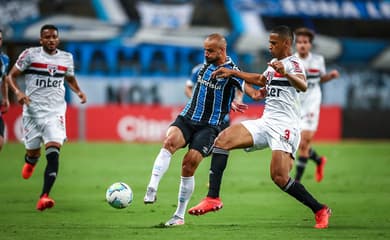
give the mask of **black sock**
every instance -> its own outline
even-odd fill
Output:
[[[31,157],[27,156],[27,153],[25,156],[25,162],[30,164],[34,166],[35,166],[38,161],[39,157]]]
[[[298,160],[296,164],[296,174],[295,179],[298,181],[300,181],[304,172],[304,170],[305,170],[308,159],[308,158],[300,156],[299,156]]]
[[[55,147],[50,147],[46,149],[46,154],[47,164],[44,175],[44,183],[42,192],[41,196],[45,194],[49,194],[50,191],[56,179],[58,171],[59,165],[59,149]]]
[[[225,150],[217,148],[214,148],[211,161],[211,164],[209,176],[209,190],[207,196],[210,197],[215,198],[219,197],[220,188],[223,174],[227,164],[228,154],[229,152]]]
[[[309,158],[313,160],[318,166],[321,162],[321,158],[316,152],[313,148],[310,148],[309,153]]]
[[[288,182],[284,188],[281,189],[283,190],[289,194],[308,207],[315,213],[324,207],[324,205],[319,203],[305,188],[302,184],[298,182],[291,178],[290,178]]]

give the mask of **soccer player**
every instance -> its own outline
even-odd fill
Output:
[[[224,155],[212,154],[211,163],[209,174],[209,184],[208,193],[204,201],[203,200],[204,204],[208,204],[211,206],[209,208],[215,211],[223,207],[223,204],[219,196],[223,173],[227,165],[228,155]],[[197,74],[203,64],[197,64],[193,69],[191,79],[186,80],[185,94],[188,98],[192,98],[193,87],[197,81]],[[239,109],[238,106],[247,107],[246,105],[241,104],[243,97],[243,92],[236,90],[234,99],[232,102],[232,110],[242,112],[246,109]],[[230,115],[226,114],[224,119],[220,127],[220,132],[226,128],[230,125]],[[251,95],[252,94],[247,91],[247,94]]]
[[[291,51],[294,35],[288,26],[277,26],[271,32],[269,36],[269,50],[274,58],[268,63],[268,67],[263,74],[242,72],[227,68],[219,68],[211,75],[217,78],[237,77],[243,79],[247,82],[261,86],[265,86],[268,92],[266,99],[264,112],[261,118],[254,120],[248,120],[231,126],[222,131],[215,140],[213,152],[227,155],[229,150],[239,148],[243,148],[248,151],[270,147],[272,151],[272,156],[270,168],[271,178],[278,187],[311,209],[315,215],[316,224],[314,228],[327,228],[331,210],[325,205],[320,203],[306,190],[302,184],[289,177],[289,173],[292,169],[294,156],[299,144],[300,138],[300,134],[299,123],[300,119],[299,96],[299,91],[306,91],[307,87],[303,63],[296,57],[292,55]],[[195,215],[200,215],[208,212],[204,209],[193,207],[188,213]]]
[[[2,45],[3,41],[3,36],[1,28],[0,31],[0,79],[1,97],[0,122],[0,150],[1,152],[4,142],[4,132],[5,128],[4,123],[2,116],[2,114],[6,113],[7,112],[9,107],[8,92],[8,85],[6,81],[5,80],[5,76],[6,76],[9,64],[9,57],[4,53],[1,50]]]
[[[67,82],[71,90],[76,93],[82,103],[86,103],[86,95],[81,91],[74,74],[74,69],[73,56],[69,53],[61,50],[57,48],[60,42],[57,27],[53,25],[43,25],[40,31],[40,47],[35,47],[29,48],[23,51],[7,77],[7,81],[17,97],[17,101],[23,105],[23,125],[24,143],[26,150],[25,159],[25,163],[22,170],[22,176],[25,180],[30,178],[39,159],[41,150],[41,144],[44,144],[47,163],[44,175],[44,180],[42,192],[36,206],[37,210],[41,211],[53,207],[55,203],[53,199],[48,196],[50,192],[58,174],[60,149],[66,138],[65,115],[66,109],[64,80]],[[24,73],[26,88],[25,93],[21,91],[16,82],[17,77]]]
[[[182,166],[180,186],[178,196],[178,206],[172,218],[166,222],[165,226],[175,226],[184,224],[184,217],[187,206],[194,189],[194,173],[198,165],[204,157],[209,155],[215,138],[219,132],[225,115],[229,113],[236,89],[247,91],[248,88],[241,79],[235,77],[219,78],[212,77],[212,72],[220,67],[225,67],[231,69],[239,69],[226,53],[227,44],[225,39],[221,34],[215,33],[208,36],[204,42],[204,53],[206,62],[202,66],[197,72],[197,82],[194,88],[192,97],[188,102],[185,107],[168,129],[163,145],[154,163],[150,180],[144,200],[145,203],[153,203],[156,199],[156,194],[160,180],[168,168],[170,163],[171,157],[177,150],[188,145],[188,150],[182,161]],[[238,108],[244,107],[239,104]]]
[[[303,62],[306,72],[308,88],[306,92],[300,92],[301,114],[301,139],[299,149],[298,160],[296,164],[296,173],[295,180],[300,181],[305,170],[308,159],[312,159],[316,164],[316,171],[315,173],[316,181],[319,182],[323,179],[324,173],[324,167],[327,161],[326,157],[318,155],[315,150],[310,146],[318,125],[322,93],[321,92],[320,83],[324,83],[340,76],[338,70],[333,70],[326,74],[324,57],[320,55],[311,52],[314,35],[313,31],[307,28],[299,28],[295,30],[296,40],[295,44],[296,50],[295,56],[299,58]]]

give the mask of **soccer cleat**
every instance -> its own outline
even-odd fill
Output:
[[[22,172],[22,177],[25,179],[29,179],[32,175],[34,171],[35,167],[36,166],[26,162],[23,167]]]
[[[317,182],[321,182],[324,176],[324,168],[327,161],[326,157],[322,156],[321,159],[321,160],[320,164],[317,165],[316,170],[315,177],[316,175],[316,180]]]
[[[184,219],[176,215],[175,214],[172,218],[165,223],[165,226],[177,226],[184,225],[185,222]]]
[[[220,198],[216,198],[206,197],[197,205],[196,206],[189,209],[188,213],[192,215],[202,215],[207,213],[211,211],[217,211],[223,207],[223,204]]]
[[[157,192],[154,188],[148,187],[146,193],[144,197],[144,203],[147,204],[152,204],[156,202],[157,198]]]
[[[328,228],[328,222],[331,215],[331,209],[325,205],[324,207],[315,213],[315,217],[316,223],[314,227],[318,229]]]
[[[39,200],[37,203],[37,210],[42,211],[48,208],[52,208],[55,204],[55,201],[52,199],[48,197],[48,194],[44,194]]]

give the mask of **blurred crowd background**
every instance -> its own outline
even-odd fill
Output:
[[[390,128],[385,122],[390,116],[390,0],[222,0],[87,0],[83,1],[71,0],[0,0],[0,26],[3,30],[4,45],[2,50],[10,56],[12,65],[23,49],[39,44],[39,30],[42,25],[48,23],[58,25],[61,42],[61,48],[74,54],[76,73],[81,86],[89,97],[88,106],[111,104],[135,104],[183,105],[186,100],[184,93],[184,85],[194,65],[203,62],[203,40],[209,33],[218,32],[224,34],[228,41],[228,53],[244,71],[262,72],[271,57],[268,52],[268,32],[276,25],[288,25],[293,29],[304,26],[313,29],[316,34],[313,51],[325,56],[328,70],[337,69],[341,74],[340,78],[323,85],[323,106],[337,106],[342,109],[343,137],[390,138]],[[67,100],[77,106],[77,99],[71,94],[67,94]],[[245,102],[253,103],[246,97]]]

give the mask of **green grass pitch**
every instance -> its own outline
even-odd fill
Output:
[[[21,169],[23,164],[24,146],[19,143],[7,143],[0,154],[0,240],[31,239],[79,239],[221,239],[390,239],[390,142],[359,142],[315,143],[316,150],[328,157],[324,181],[317,184],[314,179],[314,163],[310,161],[302,182],[316,198],[330,206],[333,212],[328,229],[319,230],[313,228],[314,218],[310,210],[277,188],[272,182],[269,176],[270,150],[249,153],[239,150],[232,150],[222,186],[222,197],[225,207],[217,212],[197,217],[186,214],[186,225],[172,228],[164,228],[160,225],[168,220],[176,209],[181,159],[185,150],[180,150],[172,159],[170,168],[160,184],[157,202],[153,205],[143,205],[143,198],[155,157],[159,150],[161,144],[97,143],[87,143],[67,142],[61,150],[59,175],[51,194],[57,203],[54,208],[41,212],[34,209],[41,190],[46,159],[42,156],[33,176],[28,181],[21,178]],[[128,208],[119,210],[110,207],[105,201],[105,192],[108,185],[121,180],[130,185],[134,193],[134,201]],[[207,193],[208,171],[211,158],[205,158],[197,170],[195,191],[189,204],[189,208],[198,203]]]

